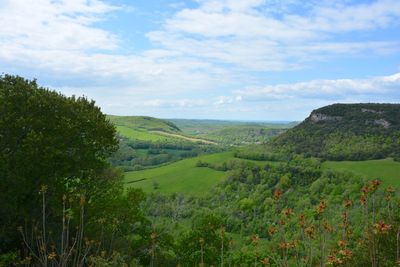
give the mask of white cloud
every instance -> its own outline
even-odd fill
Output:
[[[2,46],[12,46],[16,49],[44,50],[67,51],[76,50],[101,49],[110,50],[118,47],[118,39],[114,34],[98,28],[91,27],[91,25],[99,20],[99,15],[105,14],[118,8],[108,5],[96,0],[89,1],[83,0],[67,0],[54,2],[49,0],[26,1],[19,0],[2,1],[0,9],[0,37],[2,41]]]
[[[279,71],[302,68],[307,62],[324,59],[330,56],[339,54],[350,55],[365,53],[388,53],[400,50],[399,41],[376,40],[346,41],[338,41],[334,38],[339,34],[380,29],[400,25],[400,2],[393,0],[380,0],[365,4],[344,5],[345,1],[335,1],[336,5],[315,2],[309,6],[303,3],[305,10],[301,13],[288,10],[276,17],[271,10],[277,5],[274,1],[265,1],[225,0],[221,1],[209,0],[201,0],[199,8],[185,9],[166,21],[163,30],[155,31],[148,34],[149,38],[165,48],[173,50],[202,59],[232,64],[244,68],[260,71]],[[288,1],[288,5],[292,4],[299,1]]]
[[[176,11],[159,28],[146,34],[153,46],[141,53],[123,45],[123,39],[114,32],[101,28],[99,23],[107,19],[112,12],[124,12],[125,8],[109,4],[101,0],[39,0],[35,1],[13,0],[0,0],[0,62],[2,66],[10,66],[15,69],[31,69],[36,74],[44,73],[57,79],[68,77],[76,82],[82,80],[87,90],[70,89],[77,94],[84,93],[92,98],[99,99],[103,106],[124,108],[163,109],[207,108],[213,111],[222,109],[249,113],[254,107],[246,107],[246,101],[292,99],[297,97],[320,99],[324,98],[348,100],[350,95],[356,96],[393,94],[398,95],[399,74],[368,79],[318,80],[300,83],[268,86],[238,91],[229,95],[226,91],[232,88],[246,88],[248,84],[260,84],[266,80],[258,78],[269,72],[290,71],[309,67],[314,61],[323,61],[341,55],[350,57],[397,53],[400,49],[400,37],[385,38],[375,35],[376,31],[397,28],[400,24],[400,2],[396,0],[379,0],[362,3],[346,0],[331,1],[269,0],[198,0],[197,7],[185,8],[185,3],[178,1],[172,5]],[[203,91],[210,99],[194,99],[194,95],[202,95]],[[359,35],[354,39],[349,35]],[[261,105],[254,108],[265,108]]]
[[[168,100],[158,99],[152,99],[154,100],[150,100],[144,101],[143,106],[147,106],[161,108],[161,107],[166,108],[189,108],[199,106],[204,106],[207,102],[203,100],[181,99]]]
[[[235,94],[240,95],[244,101],[268,101],[280,99],[297,99],[312,98],[321,99],[339,100],[343,101],[347,98],[357,98],[362,99],[363,97],[371,101],[381,101],[388,98],[393,101],[400,101],[400,72],[389,76],[376,77],[365,79],[347,79],[325,80],[315,80],[304,82],[289,84],[283,84],[267,86],[261,88],[241,90],[236,91]],[[394,94],[398,96],[397,99],[393,99]]]

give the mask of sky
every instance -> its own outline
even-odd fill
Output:
[[[334,103],[350,103],[369,102],[400,103],[400,0],[195,0],[191,1],[141,0],[126,1],[122,0],[0,0],[0,73],[18,75],[31,79],[36,78],[39,85],[70,95],[85,96],[96,101],[104,113],[119,115],[145,115],[163,118],[182,118],[281,121],[303,120],[313,109]]]

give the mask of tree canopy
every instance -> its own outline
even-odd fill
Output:
[[[12,237],[17,223],[21,223],[24,218],[34,218],[38,212],[37,201],[38,196],[37,191],[41,185],[46,185],[54,189],[54,197],[78,188],[82,191],[93,191],[96,183],[96,174],[107,168],[106,157],[116,150],[118,142],[116,138],[115,129],[94,102],[82,97],[67,97],[57,92],[38,86],[35,80],[31,81],[17,76],[3,75],[0,79],[0,199],[1,206],[0,213],[0,239],[3,240],[2,245],[15,241]]]

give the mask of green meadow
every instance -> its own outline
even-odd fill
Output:
[[[222,171],[218,171],[207,167],[197,167],[196,164],[199,161],[206,162],[212,164],[219,164],[233,160],[248,162],[261,166],[267,163],[266,161],[256,161],[244,159],[238,159],[234,157],[234,151],[229,151],[227,152],[204,155],[198,157],[181,160],[176,162],[159,167],[137,171],[125,172],[125,182],[126,186],[131,186],[140,188],[147,192],[152,192],[156,190],[165,194],[170,194],[179,192],[189,196],[200,196],[211,189],[226,178],[226,172]],[[279,164],[278,162],[267,162],[272,164]],[[155,184],[157,184],[157,188],[155,190]]]
[[[145,141],[157,141],[168,140],[172,138],[163,135],[150,133],[146,130],[141,130],[132,128],[125,126],[116,126],[117,131],[123,136],[131,139],[135,139]]]
[[[322,164],[324,169],[331,169],[341,171],[349,171],[360,175],[368,179],[379,179],[383,181],[386,185],[400,186],[400,163],[396,162],[392,159],[382,159],[380,160],[354,161],[327,161]]]
[[[204,167],[196,167],[196,163],[200,160],[211,163],[221,163],[234,157],[232,152],[226,152],[215,154],[202,156],[183,160],[170,164],[161,167],[139,171],[134,171],[125,173],[125,181],[127,186],[131,186],[141,188],[146,192],[151,192],[155,190],[159,190],[161,193],[170,194],[177,192],[181,192],[193,196],[199,196],[220,182],[224,180],[226,173],[222,171],[217,171],[213,169]],[[156,182],[158,189],[153,189]]]

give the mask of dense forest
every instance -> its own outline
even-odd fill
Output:
[[[173,194],[147,193],[125,183],[122,171],[112,166],[118,160],[132,162],[139,148],[158,155],[163,150],[173,149],[197,153],[193,146],[187,147],[186,141],[170,143],[156,140],[145,142],[119,136],[114,125],[93,102],[81,97],[68,97],[41,87],[37,83],[17,76],[3,75],[0,79],[0,207],[0,266],[280,266],[383,266],[392,267],[400,264],[400,197],[398,188],[383,183],[379,178],[368,180],[353,174],[326,170],[321,167],[321,161],[332,155],[326,144],[336,139],[327,139],[323,150],[315,148],[312,142],[326,138],[326,133],[332,133],[330,120],[335,120],[336,130],[343,126],[343,133],[365,138],[367,132],[372,134],[366,145],[357,150],[358,159],[374,157],[379,152],[381,158],[396,153],[398,138],[398,107],[393,105],[336,105],[314,112],[306,121],[275,140],[274,145],[277,152],[265,152],[260,161],[240,160],[240,150],[234,158],[217,165],[206,161],[197,161],[195,169],[217,169],[226,175],[226,179],[208,192],[202,192],[197,196],[189,196],[178,192]],[[390,148],[373,146],[371,154],[361,152],[384,137]],[[311,137],[303,139],[294,134],[301,130]],[[308,130],[309,123],[315,125],[319,131]],[[304,151],[306,144],[310,142],[310,151]],[[345,145],[342,141],[337,144],[345,150]],[[197,143],[198,149],[209,146]],[[357,109],[361,109],[361,115],[355,114]]]
[[[389,157],[400,158],[400,104],[369,104],[336,104],[324,107],[313,111],[306,120],[275,139],[272,144],[275,149],[283,151],[286,153],[290,152],[332,160],[356,160],[375,159]]]

